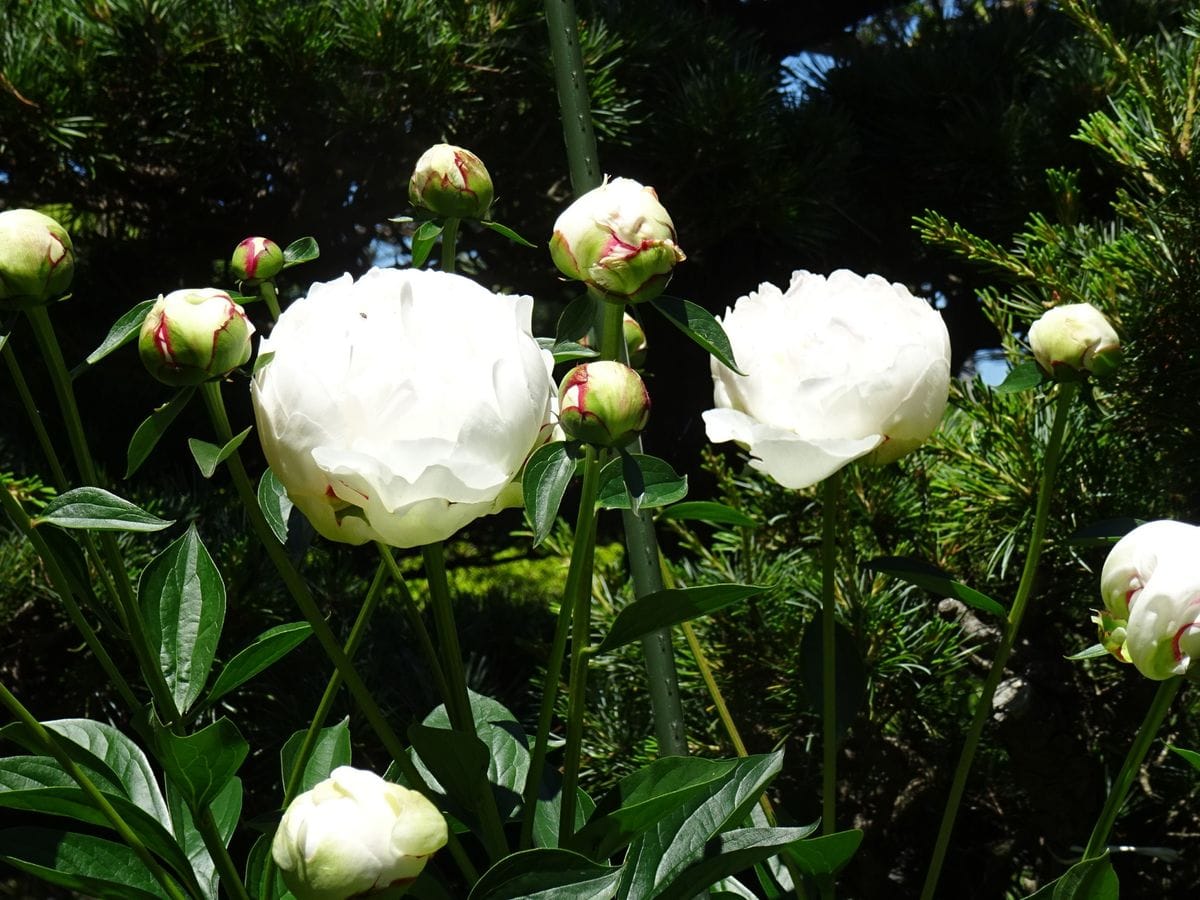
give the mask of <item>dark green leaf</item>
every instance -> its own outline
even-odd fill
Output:
[[[336,724],[320,729],[307,761],[297,790],[301,792],[310,790],[320,782],[328,778],[334,769],[351,763],[351,737],[347,717]],[[307,730],[301,730],[294,733],[285,743],[280,755],[282,782],[285,786],[291,783],[292,773]]]
[[[194,872],[207,900],[218,900],[219,875],[200,831],[196,828],[192,814],[179,792],[168,782],[167,793],[176,839],[191,863]],[[229,780],[222,792],[214,799],[211,809],[220,836],[227,847],[236,827],[241,811],[243,790],[240,779],[234,778]]]
[[[598,351],[579,343],[570,341],[559,343],[552,338],[537,338],[537,342],[542,349],[552,353],[556,365],[581,359],[593,359],[599,356]]]
[[[1200,753],[1194,751],[1172,746],[1168,746],[1170,750],[1178,755],[1185,760],[1200,772]]]
[[[412,268],[420,268],[427,260],[437,239],[441,234],[443,230],[442,226],[431,221],[426,221],[420,225],[414,233],[412,240]]]
[[[511,241],[525,247],[534,248],[537,246],[522,237],[510,228],[494,221],[484,221],[480,223],[485,227],[501,235]]]
[[[132,437],[127,450],[127,466],[124,477],[128,478],[132,476],[147,458],[171,424],[191,399],[195,391],[195,387],[184,387],[167,403],[157,408],[139,426]]]
[[[267,863],[271,858],[271,846],[274,835],[274,829],[258,837],[248,855],[244,880],[250,896],[256,900],[294,900],[294,895],[287,889],[277,866]],[[271,885],[268,891],[267,877],[268,869],[271,874]]]
[[[749,528],[757,527],[757,523],[754,519],[735,509],[721,503],[706,501],[689,501],[668,506],[659,513],[659,518],[666,520],[690,520]]]
[[[472,813],[479,808],[489,788],[487,779],[488,753],[486,745],[476,736],[444,728],[413,725],[408,730],[408,737],[423,766],[434,780],[430,787],[445,794],[458,808]]]
[[[311,237],[303,237],[292,242],[284,250],[284,269],[319,258],[319,247],[317,241]]]
[[[596,323],[598,316],[597,301],[589,294],[584,294],[569,303],[561,314],[557,323],[555,338],[555,345],[576,344],[586,337]]]
[[[471,890],[468,900],[608,900],[615,897],[621,870],[591,860],[571,851],[556,849],[536,849],[514,853],[502,859],[484,874]]]
[[[839,623],[835,625],[835,673],[836,732],[839,736],[843,735],[866,699],[867,677],[857,645],[849,632]],[[819,614],[807,627],[800,646],[804,691],[813,709],[820,715],[823,709],[824,659],[821,618]]]
[[[1109,651],[1101,644],[1095,644],[1087,648],[1074,654],[1064,657],[1069,660],[1081,660],[1101,657],[1109,655]]]
[[[732,348],[720,322],[704,308],[689,301],[664,295],[650,301],[653,306],[686,335],[725,366],[738,374],[744,374],[737,367]]]
[[[636,458],[631,454],[620,448],[617,458],[621,465],[621,476],[624,482],[626,494],[630,502],[629,508],[634,515],[638,513],[645,498],[646,485],[642,470]]]
[[[658,900],[691,900],[716,882],[765,860],[788,847],[803,843],[817,826],[798,828],[750,828],[738,829],[714,836],[703,849],[703,857],[665,883],[659,882],[661,889],[653,895]]]
[[[141,532],[159,531],[173,525],[172,521],[164,520],[109,492],[95,487],[81,487],[70,490],[53,499],[33,521],[33,525],[52,524],[62,528]]]
[[[534,847],[558,848],[562,800],[561,794],[562,782],[560,773],[546,769],[540,789],[535,812],[533,835]],[[595,802],[581,789],[577,789],[577,799],[575,809],[575,832],[580,831],[595,810]]]
[[[1035,388],[1041,384],[1044,379],[1044,375],[1034,360],[1026,360],[1010,368],[1001,384],[997,385],[994,389],[997,393],[1015,393],[1027,391]]]
[[[133,339],[139,332],[146,316],[156,302],[157,298],[139,302],[117,320],[101,343],[86,359],[87,365],[92,365]]]
[[[786,850],[786,854],[801,873],[814,877],[832,876],[841,870],[857,851],[863,837],[862,831],[855,829],[814,838],[793,844]]]
[[[162,726],[156,729],[159,757],[170,779],[179,789],[185,802],[194,809],[206,806],[225,790],[247,755],[249,747],[233,722],[224,716],[204,728],[187,736],[175,735]]]
[[[234,656],[224,667],[216,679],[206,701],[209,705],[246,682],[276,662],[309,637],[312,629],[307,622],[295,622],[274,627],[259,635],[245,648]]]
[[[124,635],[124,630],[111,613],[109,607],[98,602],[93,589],[92,576],[85,554],[74,534],[70,531],[58,529],[42,529],[40,533],[58,562],[71,592],[81,607],[88,608],[103,620],[104,624],[116,635]]]
[[[568,445],[563,442],[554,442],[538,448],[529,458],[522,477],[522,488],[526,513],[530,521],[534,534],[533,546],[540,544],[550,532],[557,516],[562,499],[575,471],[575,459]]]
[[[210,478],[218,466],[234,453],[249,434],[253,425],[232,438],[222,447],[194,438],[188,439],[188,445],[204,479]]]
[[[1119,885],[1117,876],[1111,865],[1110,856],[1106,853],[1099,858],[1083,860],[1073,866],[1059,878],[1030,895],[1026,900],[1118,900],[1119,892]]]
[[[163,896],[163,889],[145,866],[128,846],[94,836],[40,827],[5,829],[0,835],[0,858],[17,868],[55,885],[103,900],[157,900]]]
[[[288,520],[294,506],[287,494],[285,488],[269,467],[260,480],[257,492],[259,506],[268,524],[280,543],[286,543],[288,529]]]
[[[1069,536],[1068,541],[1073,544],[1084,546],[1106,546],[1115,542],[1142,524],[1144,520],[1127,517],[1121,517],[1096,522],[1078,529]]]
[[[224,621],[226,602],[225,590],[220,573],[192,524],[187,532],[171,544],[146,567],[139,582],[138,597],[146,638],[152,650],[157,651],[161,668],[179,713],[185,714],[202,693],[214,660]]]
[[[940,596],[954,598],[970,606],[1003,619],[1008,615],[1005,608],[997,601],[982,593],[953,580],[938,568],[922,561],[903,557],[880,557],[862,564],[866,569],[891,575]]]
[[[764,588],[751,585],[721,584],[679,589],[668,589],[644,596],[627,605],[618,613],[609,632],[596,649],[596,653],[605,653],[638,639],[651,632],[670,627],[717,611],[733,603],[762,592]]]
[[[668,463],[655,457],[641,454],[625,454],[606,464],[601,471],[597,503],[601,508],[614,509],[632,509],[633,503],[626,485],[626,457],[635,461],[641,476],[643,493],[639,506],[644,509],[664,506],[682,499],[687,493],[687,477],[678,475]]]

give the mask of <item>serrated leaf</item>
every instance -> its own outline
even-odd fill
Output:
[[[288,521],[294,505],[288,496],[284,487],[269,467],[261,477],[257,491],[257,497],[260,508],[273,533],[282,544],[286,542],[288,531]]]
[[[204,728],[186,736],[175,735],[160,725],[154,732],[159,751],[158,756],[169,778],[180,791],[185,802],[193,809],[206,807],[223,791],[234,776],[248,753],[249,747],[234,723],[225,716]]]
[[[425,264],[438,238],[444,230],[442,226],[432,221],[426,221],[417,228],[412,237],[412,268],[419,268]]]
[[[147,512],[134,504],[100,488],[92,487],[79,487],[66,492],[53,499],[33,521],[34,525],[50,524],[63,528],[105,531],[153,532],[162,530],[174,524],[172,520],[164,520]]]
[[[202,693],[214,660],[224,621],[226,601],[224,585],[219,572],[193,525],[149,564],[143,572],[138,586],[138,602],[141,610],[146,639],[152,650],[157,652],[160,666],[180,715],[185,714]]]
[[[903,557],[880,557],[864,563],[863,568],[891,575],[940,596],[953,598],[982,611],[990,613],[1002,619],[1007,618],[1007,611],[1000,603],[986,595],[952,579],[938,568],[922,561]]]
[[[688,501],[667,506],[659,514],[659,518],[665,520],[687,520],[749,528],[755,528],[758,524],[753,518],[727,505],[709,501]]]
[[[528,459],[522,477],[522,490],[526,514],[534,532],[533,547],[539,545],[553,528],[564,494],[575,472],[576,458],[569,445],[564,442],[554,442],[538,448]]]
[[[101,900],[157,900],[163,896],[163,889],[138,857],[128,846],[94,836],[41,827],[24,827],[3,830],[0,834],[0,858],[14,867],[50,883]]]
[[[536,249],[536,245],[525,239],[510,228],[494,221],[482,221],[480,224],[513,242],[525,247]]]
[[[597,502],[601,508],[614,509],[634,509],[634,503],[627,486],[626,474],[629,463],[626,458],[636,463],[642,484],[633,486],[641,488],[641,498],[637,506],[641,508],[653,508],[667,505],[682,499],[687,494],[687,478],[677,474],[667,462],[656,457],[642,454],[624,454],[605,465],[601,471]]]
[[[993,389],[997,393],[1016,393],[1031,390],[1039,386],[1043,381],[1045,377],[1035,361],[1031,360],[1026,360],[1012,367],[1007,373],[1003,381]]]
[[[1119,882],[1107,853],[1098,858],[1082,860],[1074,865],[1059,878],[1030,895],[1025,900],[1118,900],[1119,892]]]
[[[1196,769],[1200,772],[1200,754],[1195,751],[1185,749],[1173,746],[1168,746],[1168,749],[1175,753],[1192,765]]]
[[[857,645],[850,633],[840,623],[836,623],[834,656],[835,710],[836,731],[839,736],[846,732],[867,697],[867,677]],[[823,688],[825,676],[821,618],[819,614],[806,628],[800,646],[802,673],[804,691],[813,709],[820,715],[823,710]]]
[[[194,438],[188,439],[188,444],[194,459],[204,478],[211,478],[217,467],[234,453],[250,433],[254,426],[250,426],[232,438],[223,446],[219,447],[213,444]]]
[[[582,900],[608,900],[615,897],[621,870],[596,862],[574,852],[558,849],[535,849],[514,853],[502,859],[489,869],[472,888],[468,900]]]
[[[283,270],[318,258],[319,254],[319,247],[317,241],[312,237],[302,237],[289,244],[284,250],[284,259]]]
[[[1074,661],[1096,658],[1109,655],[1109,651],[1101,644],[1097,643],[1083,650],[1071,655],[1065,656],[1066,659]]]
[[[206,705],[211,705],[281,659],[310,636],[312,629],[308,622],[295,622],[274,627],[257,636],[248,646],[236,654],[223,668],[217,677],[206,699]]]
[[[762,592],[764,588],[751,585],[721,584],[716,585],[664,590],[643,596],[622,608],[616,617],[611,628],[595,652],[605,653],[638,639],[649,633],[710,614],[741,600]]]
[[[100,345],[87,356],[86,363],[92,365],[113,352],[134,338],[139,332],[146,316],[157,301],[156,298],[140,302],[117,319]]]
[[[298,788],[300,792],[310,790],[320,782],[328,778],[335,768],[350,764],[352,751],[348,716],[338,723],[320,729],[313,747],[306,762]],[[290,781],[297,758],[306,734],[306,729],[294,733],[286,742],[280,753],[282,783],[286,786]]]
[[[171,424],[185,407],[195,392],[195,387],[184,387],[170,401],[154,410],[138,427],[131,439],[127,451],[127,466],[124,477],[128,479],[140,468]]]
[[[736,374],[744,375],[737,366],[729,339],[719,321],[703,307],[689,301],[663,295],[649,302],[674,325],[703,349]]]

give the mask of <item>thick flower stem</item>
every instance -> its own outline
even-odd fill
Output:
[[[65,491],[68,482],[57,453],[46,429],[40,412],[24,378],[21,368],[9,341],[2,339],[2,350],[5,361],[20,399],[36,437],[49,465],[55,486],[61,491]]]
[[[826,478],[822,485],[822,675],[822,730],[823,752],[822,783],[822,833],[827,835],[836,832],[837,765],[836,664],[836,581],[838,522],[838,510],[842,479],[840,470]]]
[[[401,601],[412,628],[421,646],[422,652],[438,693],[449,710],[450,706],[450,690],[442,667],[440,658],[422,618],[420,610],[389,547],[381,543],[376,543],[384,563],[401,595]]]
[[[259,292],[269,311],[273,321],[278,321],[281,315],[281,310],[276,289],[273,280],[265,280],[259,286]]]
[[[587,84],[578,36],[579,27],[574,0],[545,0],[545,10],[552,58],[555,70],[556,83],[573,192],[578,196],[598,186],[601,180],[597,149],[591,116]]]
[[[1104,807],[1095,825],[1083,855],[1084,860],[1101,857],[1105,851],[1110,833],[1131,786],[1138,774],[1142,764],[1176,695],[1184,683],[1184,676],[1175,676],[1160,683],[1152,703],[1129,751],[1121,769],[1112,785]]]
[[[1001,642],[976,704],[974,714],[956,768],[920,900],[932,900],[935,892],[976,749],[992,709],[992,700],[1017,637],[1019,627],[1031,594],[1044,541],[1053,489],[1071,404],[1078,390],[1078,384],[1066,382],[1059,384],[1050,436],[1043,457],[1043,469],[1036,503],[1034,521],[1022,574]]]
[[[586,681],[590,642],[590,617],[592,593],[592,579],[597,516],[595,502],[599,486],[600,460],[595,448],[587,444],[583,464],[583,484],[563,607],[571,610],[571,657],[569,681],[567,726],[559,825],[559,846],[565,845],[574,834],[577,792],[582,753],[583,721],[586,702]],[[546,689],[550,690],[551,680],[558,670],[548,670]],[[531,769],[531,779],[536,770]]]
[[[184,900],[187,896],[162,867],[146,846],[91,780],[64,751],[58,741],[19,701],[4,684],[0,682],[0,701],[18,721],[22,722],[45,752],[54,758],[62,768],[76,783],[92,804],[105,818],[162,887],[166,896],[172,900]]]
[[[442,236],[441,259],[441,268],[443,272],[454,273],[456,269],[457,255],[456,246],[460,220],[454,217],[449,217],[444,220]]]

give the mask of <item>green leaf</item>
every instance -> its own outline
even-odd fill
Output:
[[[256,900],[294,900],[294,895],[286,888],[279,870],[273,863],[268,866],[268,862],[271,858],[271,848],[275,828],[259,836],[248,855],[244,880],[250,896]],[[272,876],[269,890],[267,880],[268,869]]]
[[[575,472],[576,458],[570,446],[564,442],[554,442],[538,448],[528,459],[522,477],[522,487],[525,509],[534,533],[533,547],[539,545],[551,531],[565,492]]]
[[[864,568],[893,576],[927,590],[939,596],[954,598],[970,606],[1003,619],[1007,617],[1007,611],[1000,603],[986,595],[952,579],[938,568],[922,561],[903,557],[881,557],[863,563]]]
[[[413,749],[421,764],[418,768],[432,789],[444,794],[453,804],[451,811],[457,818],[478,823],[479,819],[476,813],[482,806],[486,792],[490,790],[487,778],[488,764],[488,747],[476,736],[453,730],[417,724],[410,726],[407,733]]]
[[[305,766],[298,788],[300,792],[310,790],[323,780],[327,779],[336,767],[350,765],[352,756],[351,737],[348,723],[350,718],[346,717],[337,724],[321,728]],[[294,733],[284,744],[280,755],[282,782],[285,786],[289,784],[294,766],[307,731],[301,730]]]
[[[1109,651],[1101,644],[1097,643],[1083,650],[1071,655],[1065,657],[1066,659],[1075,661],[1101,657],[1109,655]]]
[[[92,487],[79,487],[66,492],[53,499],[33,521],[34,526],[46,523],[63,528],[105,531],[153,532],[162,530],[172,525],[173,521],[162,519],[149,513],[130,502],[100,488]]]
[[[412,268],[420,268],[427,261],[437,239],[442,234],[443,226],[431,221],[426,221],[417,228],[412,237]]]
[[[617,615],[609,632],[597,648],[595,653],[605,653],[638,639],[651,632],[670,627],[712,613],[741,600],[762,592],[764,588],[752,585],[721,584],[678,589],[668,589],[646,595],[625,606]]]
[[[154,410],[139,426],[132,437],[127,452],[127,466],[124,477],[127,479],[132,476],[148,457],[161,438],[195,393],[195,387],[184,387],[178,391],[170,401]]]
[[[993,390],[997,393],[1016,393],[1031,390],[1039,386],[1044,381],[1044,375],[1034,360],[1026,360],[1010,368],[1001,384],[997,385]]]
[[[551,848],[558,848],[562,798],[561,794],[562,780],[559,773],[547,769],[543,775],[535,812],[533,831],[534,847]],[[575,832],[580,831],[595,810],[595,802],[581,789],[577,789],[575,812]]]
[[[867,677],[857,645],[849,632],[839,623],[835,624],[835,672],[836,731],[839,736],[843,735],[866,699]],[[813,709],[820,715],[823,709],[824,657],[822,635],[822,622],[819,614],[806,628],[800,647],[804,691]]]
[[[290,243],[284,250],[284,259],[283,270],[288,268],[319,258],[319,247],[317,241],[312,237],[303,237]]]
[[[1185,749],[1173,746],[1168,746],[1168,749],[1175,753],[1185,760],[1200,772],[1200,754],[1195,751]]]
[[[1144,520],[1128,517],[1120,517],[1099,521],[1079,528],[1068,537],[1068,542],[1079,546],[1106,546],[1118,540],[1142,524]]]
[[[709,312],[701,306],[682,299],[663,295],[649,302],[673,324],[703,349],[728,368],[740,375],[746,374],[738,369],[730,343],[719,321]]]
[[[591,860],[574,852],[558,849],[535,849],[510,854],[491,867],[472,888],[468,900],[607,900],[616,896],[621,870]]]
[[[1110,856],[1106,853],[1099,858],[1083,860],[1073,866],[1059,878],[1030,895],[1026,900],[1118,900],[1119,892],[1119,885],[1117,876],[1111,865]]]
[[[738,829],[714,836],[703,849],[703,858],[678,874],[653,896],[658,900],[691,900],[717,881],[735,874],[775,855],[787,847],[801,843],[816,829],[815,825],[797,828],[750,828]]]
[[[799,871],[804,874],[817,878],[835,875],[845,866],[857,851],[863,837],[863,831],[854,829],[801,841],[791,845],[785,852]]]
[[[669,885],[689,867],[705,858],[705,849],[722,832],[743,820],[782,765],[782,752],[763,756],[754,756],[737,760],[724,778],[714,784],[711,792],[693,796],[664,815],[652,827],[642,831],[630,844],[623,865],[619,890],[623,900],[648,900],[656,895],[663,886]]]
[[[185,714],[202,693],[214,660],[224,621],[226,602],[225,590],[220,573],[192,524],[187,532],[171,544],[146,567],[139,582],[138,597],[146,639],[152,650],[157,650],[161,668],[179,713]]]
[[[501,235],[511,241],[525,247],[536,249],[536,245],[523,238],[512,229],[497,222],[491,221],[483,221],[479,224]]]
[[[217,677],[205,701],[206,705],[211,705],[279,660],[308,638],[312,630],[308,622],[295,622],[274,627],[257,636],[248,646],[238,653],[226,664]]]
[[[225,716],[204,728],[187,736],[177,736],[159,725],[155,735],[159,750],[159,758],[169,778],[180,790],[183,800],[192,808],[204,808],[225,790],[246,757],[249,747],[234,723]]]
[[[571,341],[559,342],[552,338],[536,338],[537,342],[540,348],[553,354],[555,365],[582,359],[593,359],[599,356],[598,351],[579,343]]]
[[[55,885],[103,900],[159,900],[163,894],[162,887],[128,846],[94,836],[41,827],[10,828],[0,832],[0,859],[23,871]]]
[[[232,438],[222,447],[194,438],[188,439],[188,445],[204,479],[211,478],[217,467],[235,452],[252,430],[252,425]]]
[[[688,501],[674,504],[663,509],[659,514],[661,520],[689,520],[740,527],[755,528],[758,524],[753,518],[731,507],[720,503],[707,501]]]
[[[588,335],[596,323],[598,316],[597,301],[589,294],[584,294],[569,303],[558,319],[555,336],[555,345],[576,344]]]
[[[257,375],[259,371],[265,368],[272,362],[275,356],[275,351],[269,351],[256,356],[252,371],[252,375]]]
[[[258,504],[268,524],[280,543],[286,543],[289,517],[294,505],[288,496],[284,487],[269,467],[261,477],[257,491]]]
[[[100,345],[87,356],[86,365],[92,365],[133,339],[139,332],[146,316],[157,301],[157,298],[140,302],[118,318]]]
[[[106,604],[98,602],[93,588],[91,571],[83,549],[72,532],[59,529],[43,529],[40,533],[59,563],[70,590],[81,607],[88,609],[102,619],[105,626],[116,635],[125,636],[124,628],[114,618]]]
[[[642,508],[652,508],[664,506],[682,499],[687,494],[687,478],[677,474],[667,462],[652,456],[640,454],[625,454],[606,464],[601,471],[597,502],[601,508],[614,509],[633,509],[633,502],[626,484],[626,456],[636,462],[642,481],[642,497],[638,505]]]
[[[194,872],[207,900],[219,900],[219,875],[200,831],[196,828],[192,814],[182,796],[172,783],[167,784],[167,797],[170,805],[176,839],[191,863]],[[241,812],[243,793],[241,781],[236,777],[229,780],[224,788],[213,801],[211,808],[220,837],[227,847],[236,827]]]

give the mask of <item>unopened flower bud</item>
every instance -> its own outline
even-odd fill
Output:
[[[74,253],[71,240],[65,229],[51,217],[30,209],[14,209],[0,212],[0,300],[24,300],[43,301],[62,293],[69,287],[74,271]]]
[[[653,189],[627,178],[615,178],[581,196],[558,217],[550,243],[550,252],[557,267],[569,277],[584,282],[605,298],[617,302],[639,302],[659,296],[669,282],[674,266],[687,257],[677,244],[672,220]]]
[[[1040,367],[1057,380],[1077,380],[1090,374],[1102,379],[1113,373],[1120,362],[1121,350],[1118,335],[1104,315],[1089,303],[1058,306],[1049,310],[1031,326],[1028,337],[1032,351]]]
[[[173,386],[194,385],[225,374],[248,361],[251,354],[251,336],[255,330],[240,306],[226,293],[215,288],[178,290],[158,299],[144,321],[139,335],[139,353],[149,372],[160,381]]]
[[[448,144],[438,144],[431,147],[419,158],[409,184],[409,198],[413,205],[427,209],[438,216],[459,218],[486,219],[493,197],[493,185],[490,175],[480,158],[466,149]]]
[[[254,286],[274,278],[283,270],[285,259],[283,250],[273,241],[264,237],[247,237],[237,245],[231,257],[230,268],[235,279],[249,286]]]
[[[272,855],[288,888],[300,900],[344,900],[349,897],[400,896],[422,871],[429,857],[447,843],[448,832],[444,817],[430,801],[416,791],[391,783],[368,771],[342,766],[333,770],[330,778],[295,798],[286,810],[272,843]]]
[[[566,374],[559,388],[560,422],[565,433],[570,438],[602,447],[622,447],[646,426],[650,410],[650,398],[641,377],[630,367],[613,361],[597,361],[576,366]]]

